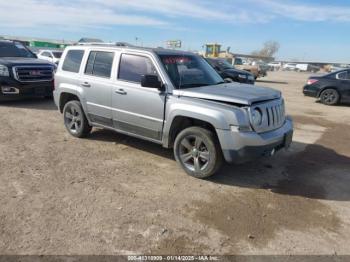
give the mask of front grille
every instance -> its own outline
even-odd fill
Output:
[[[17,66],[13,68],[14,77],[19,81],[22,82],[32,82],[45,81],[49,81],[53,80],[53,76],[54,68],[51,66]]]
[[[282,105],[274,105],[276,106],[266,107],[266,111],[268,122],[268,126],[272,128],[277,128],[281,126],[283,124],[284,120],[284,110]]]
[[[283,99],[280,99],[272,101],[266,103],[258,104],[255,105],[250,108],[251,112],[256,109],[258,109],[262,114],[262,121],[261,125],[257,126],[253,126],[254,130],[259,133],[270,131],[277,129],[282,126],[285,122],[285,107]]]

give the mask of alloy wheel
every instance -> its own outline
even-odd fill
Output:
[[[82,124],[82,116],[78,110],[73,106],[75,105],[70,105],[65,112],[64,117],[65,123],[70,132],[74,134],[78,133],[81,128]]]
[[[335,90],[325,90],[322,95],[322,101],[323,101],[327,104],[334,104],[338,98],[338,96]]]
[[[197,172],[204,170],[208,165],[210,158],[210,152],[208,151],[208,147],[203,140],[203,139],[198,136],[193,135],[187,136],[182,139],[179,148],[180,152],[180,159],[185,167],[192,171]]]

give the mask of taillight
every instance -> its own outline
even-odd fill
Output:
[[[308,79],[307,84],[310,85],[314,84],[315,83],[319,81],[316,79]]]

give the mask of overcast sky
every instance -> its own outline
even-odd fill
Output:
[[[183,40],[183,49],[202,50],[202,45],[208,42],[217,42],[222,44],[225,49],[229,45],[232,52],[248,53],[260,48],[266,40],[276,40],[282,45],[277,57],[281,59],[292,59],[343,62],[350,63],[349,41],[350,17],[350,0],[244,0],[112,0],[0,0],[0,34],[39,37],[58,39],[77,40],[82,37],[93,37],[100,38],[106,41],[124,41],[135,44],[135,37],[140,38],[138,42],[148,46],[164,46],[166,40],[177,39]]]

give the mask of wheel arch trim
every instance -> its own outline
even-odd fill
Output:
[[[320,98],[321,93],[326,90],[328,89],[332,89],[337,91],[339,96],[339,98],[341,98],[341,94],[338,88],[339,87],[333,86],[328,86],[321,88],[318,92],[317,94],[317,98]]]

